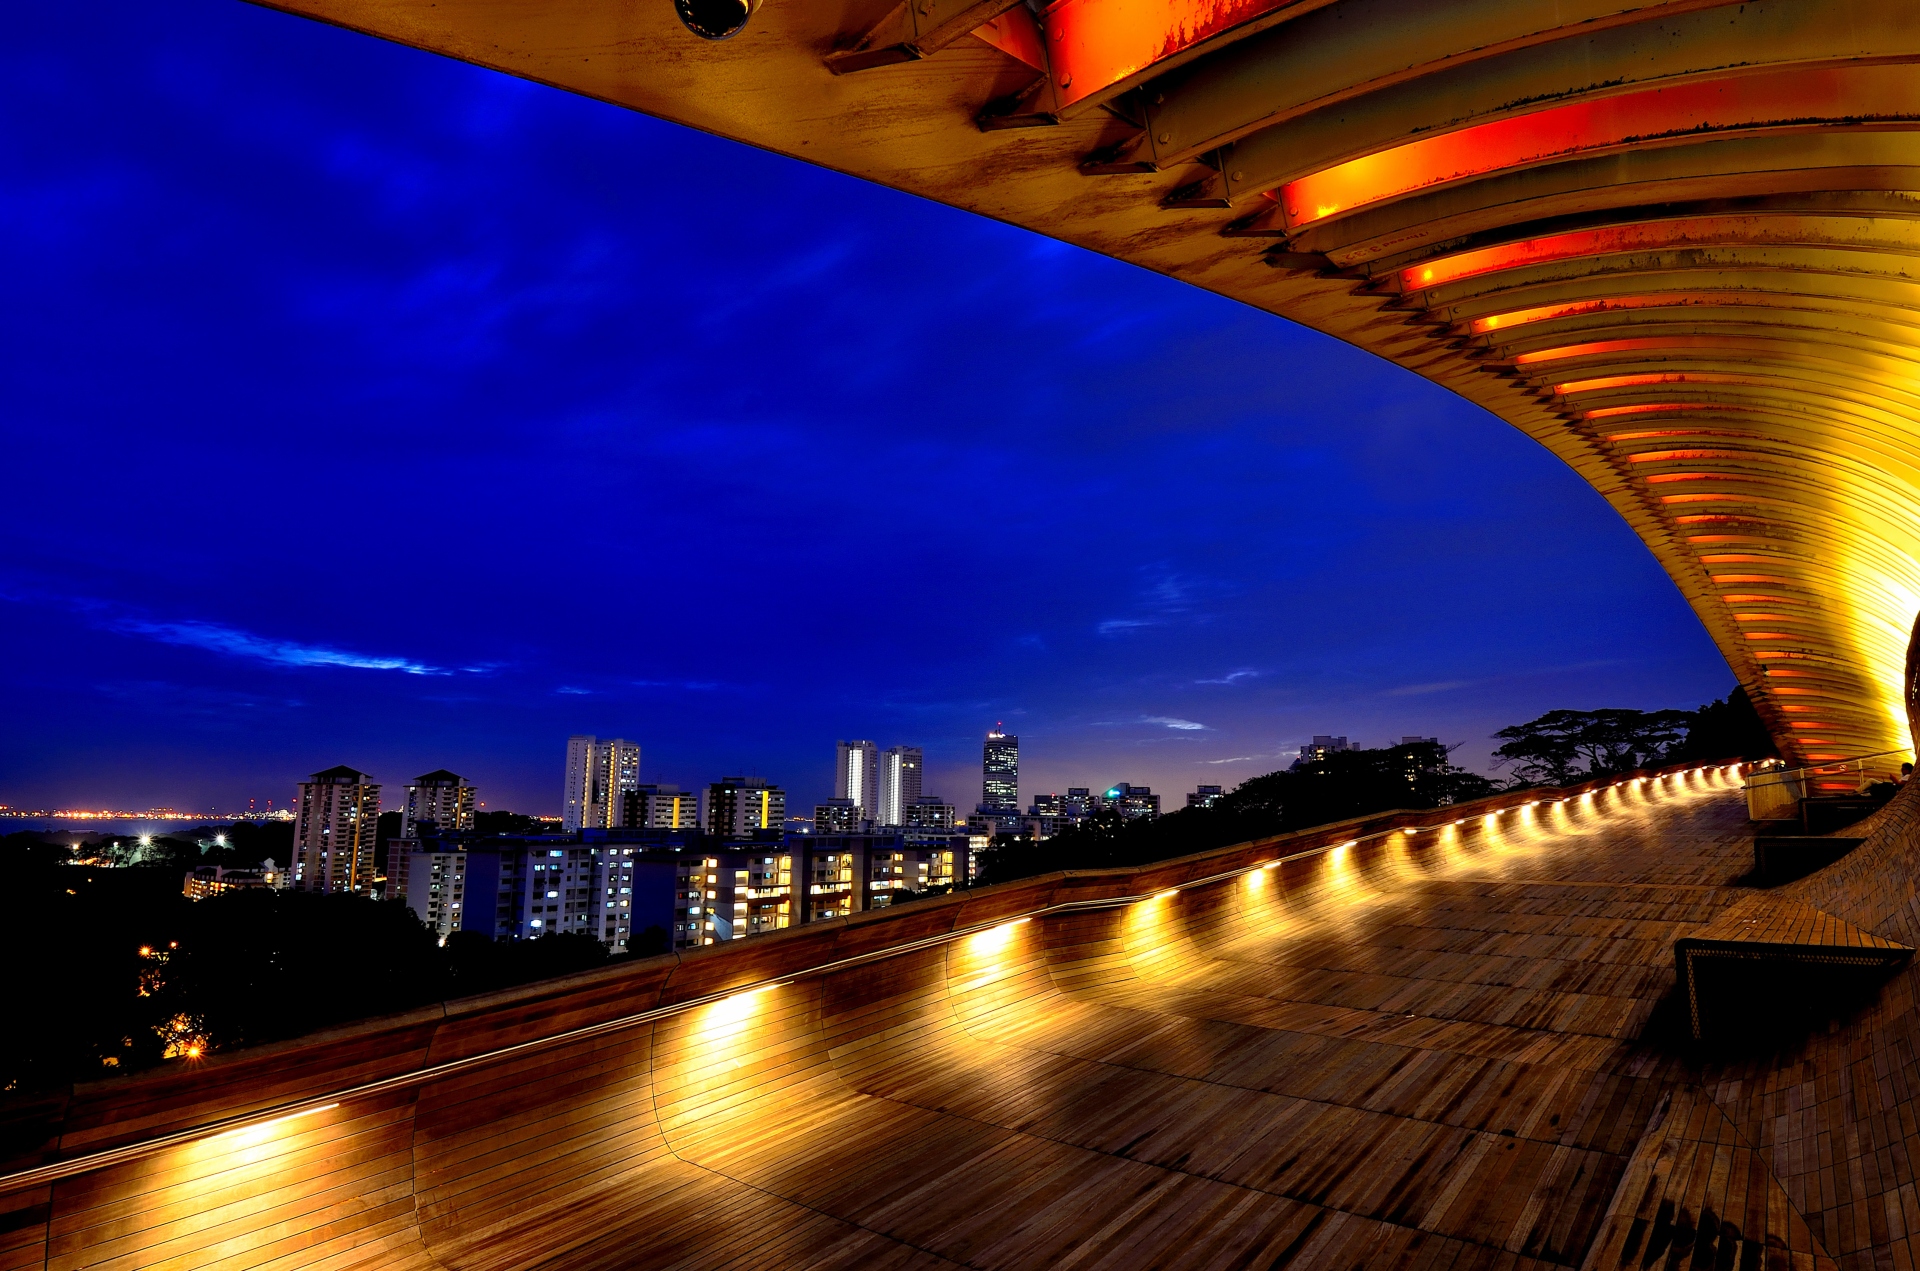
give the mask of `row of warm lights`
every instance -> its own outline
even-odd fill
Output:
[[[711,1002],[714,1022],[724,1024],[741,1022],[754,1000],[761,995],[793,983],[789,979],[770,982],[735,991]],[[338,1101],[294,1111],[261,1123],[241,1126],[210,1137],[209,1142],[218,1142],[244,1135],[255,1142],[273,1127],[337,1108]],[[970,934],[993,947],[1005,945],[1017,928],[1033,921],[1028,914]],[[1272,860],[1239,872],[1257,876],[1280,867],[1285,860]],[[1156,893],[1149,900],[1160,901],[1177,896],[1182,888],[1173,886]],[[1337,852],[1357,846],[1361,840],[1353,839],[1333,846],[1330,850]],[[1611,784],[1607,790],[1630,784],[1643,784],[1648,778],[1642,777]],[[1692,776],[1712,770],[1702,767],[1671,776]],[[1542,800],[1533,800],[1518,806],[1522,809],[1538,806]],[[141,949],[142,956],[152,956],[154,952],[149,945]],[[1735,772],[1740,765],[1727,765],[1719,771]],[[1490,819],[1513,809],[1500,809],[1488,815]],[[1425,827],[1406,827],[1405,833],[1414,833]],[[1567,802],[1567,797],[1551,801],[1557,804]],[[1455,826],[1465,823],[1463,818],[1450,823]],[[1582,799],[1591,799],[1593,791],[1582,795]]]
[[[1671,772],[1662,778],[1633,778],[1628,781],[1614,781],[1602,789],[1619,789],[1620,785],[1641,785],[1650,779],[1691,778],[1705,772],[1715,772],[1715,768],[1706,768],[1689,768],[1684,772]],[[1033,922],[1033,915],[1022,917],[973,933],[985,937],[1005,937],[1012,934],[1012,929],[1023,923]],[[1524,804],[1516,804],[1511,808],[1499,808],[1485,815],[1487,821],[1516,810],[1525,810],[1549,802],[1541,799],[1528,799]],[[772,985],[759,985],[753,989],[745,989],[721,999],[725,1001],[766,992],[792,981],[781,981]],[[1278,870],[1285,864],[1284,860],[1269,860],[1245,870],[1240,870],[1240,874],[1254,874],[1268,870]],[[1145,900],[1170,900],[1182,894],[1180,887],[1168,887],[1163,891],[1157,891]],[[1359,847],[1359,839],[1349,839],[1344,843],[1337,843],[1325,851],[1339,852],[1354,847]],[[1419,833],[1424,826],[1408,826],[1398,831],[1387,830],[1381,833]],[[1717,772],[1736,772],[1741,764],[1724,764]],[[1465,826],[1468,818],[1459,818],[1449,826]],[[1595,791],[1586,791],[1579,799],[1593,799]],[[1568,803],[1570,796],[1563,799],[1553,799],[1552,804]],[[1369,835],[1369,837],[1380,837],[1380,835]]]

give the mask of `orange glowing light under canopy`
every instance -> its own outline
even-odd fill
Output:
[[[1626,456],[1629,462],[1637,463],[1652,462],[1732,460],[1747,457],[1740,452],[1710,450],[1680,449],[1643,452]]]
[[[1284,185],[1280,201],[1290,226],[1302,226],[1389,199],[1488,174],[1626,146],[1642,149],[1659,138],[1686,140],[1723,130],[1813,126],[1820,122],[1866,118],[1891,121],[1920,118],[1920,81],[1908,66],[1796,69],[1692,82],[1598,98],[1588,98],[1415,141],[1343,162]]]
[[[1271,13],[1292,7],[1302,0],[1054,0],[1040,15],[1059,107],[1063,109],[1104,93],[1158,64],[1186,53],[1204,42]]]
[[[1688,307],[1701,305],[1730,306],[1757,303],[1743,292],[1730,290],[1725,292],[1705,291],[1671,292],[1542,305],[1474,319],[1468,326],[1472,335],[1483,335],[1493,332],[1503,333],[1532,323],[1621,311]]]
[[[1702,427],[1674,428],[1607,434],[1605,440],[1615,442],[1644,439],[1690,436],[1753,439],[1753,434],[1737,430]]]
[[[1639,337],[1588,342],[1517,354],[1512,361],[1518,366],[1582,357],[1631,352],[1663,352],[1672,350],[1710,349],[1747,350],[1755,337],[1698,335],[1669,335],[1656,337]]]
[[[1585,418],[1591,420],[1639,415],[1678,413],[1697,411],[1723,411],[1729,408],[1709,403],[1682,403],[1647,403],[1589,409],[1583,412]]]
[[[1720,373],[1684,372],[1660,372],[1598,377],[1554,385],[1555,394],[1566,395],[1623,388],[1687,384],[1725,384],[1747,382],[1745,377]]]

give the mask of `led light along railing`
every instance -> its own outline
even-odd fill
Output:
[[[1013,917],[996,919],[784,973],[770,979],[704,995],[412,1071],[135,1142],[0,1176],[0,1194],[31,1188],[145,1158],[174,1147],[232,1137],[328,1111],[344,1103],[417,1086],[548,1049],[624,1031],[725,1002],[738,1001],[808,979],[952,943],[986,932],[1006,929],[1054,915],[1119,908],[1173,898],[1183,891],[1212,885],[1357,846],[1365,842],[1434,827],[1391,827],[1337,843],[1322,844],[1274,859],[1222,871],[1150,893],[1066,901]],[[1438,829],[1464,825],[1464,817]]]

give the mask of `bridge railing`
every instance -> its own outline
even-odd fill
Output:
[[[1910,762],[1915,751],[1905,748],[1843,758],[1794,768],[1785,767],[1781,760],[1768,761],[1774,766],[1757,767],[1747,774],[1745,785],[1750,820],[1758,821],[1798,819],[1801,799],[1858,793],[1874,782],[1896,780],[1902,762]]]

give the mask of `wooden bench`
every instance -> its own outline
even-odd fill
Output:
[[[1674,941],[1677,979],[1695,1041],[1735,1041],[1773,1037],[1848,1014],[1871,995],[1888,973],[1906,964],[1914,949],[1864,930],[1811,905],[1759,893],[1740,900],[1710,924]]]

